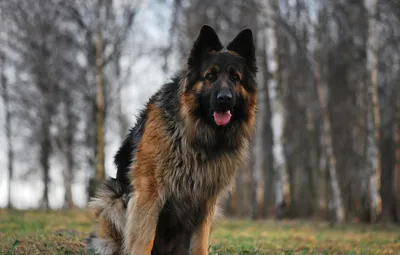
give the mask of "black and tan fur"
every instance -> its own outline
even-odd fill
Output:
[[[96,227],[88,242],[88,249],[98,254],[168,255],[182,254],[203,255],[208,254],[208,249],[211,226],[218,211],[218,203],[229,188],[237,170],[246,159],[255,125],[256,89],[255,77],[257,70],[252,32],[248,29],[241,31],[224,49],[217,35],[211,27],[204,25],[201,30],[193,46],[185,69],[169,83],[163,85],[150,99],[138,117],[136,124],[130,131],[115,157],[115,162],[118,168],[117,177],[106,179],[89,205],[94,209]],[[212,113],[229,111],[233,114],[228,125],[217,125]],[[221,91],[230,96],[225,98],[220,96]]]

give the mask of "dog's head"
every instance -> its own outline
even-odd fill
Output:
[[[255,76],[257,70],[255,54],[255,48],[253,40],[253,35],[251,29],[243,29],[225,48],[221,43],[215,31],[209,25],[204,25],[201,29],[188,57],[186,74],[183,87],[183,93],[190,99],[191,109],[191,114],[208,124],[216,128],[226,128],[233,125],[236,122],[247,122],[254,115],[256,87]]]

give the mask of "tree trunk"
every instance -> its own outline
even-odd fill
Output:
[[[324,147],[324,152],[325,150],[328,165],[329,179],[330,184],[332,193],[333,204],[335,216],[335,221],[340,222],[344,222],[345,215],[342,196],[340,188],[338,181],[336,165],[336,159],[334,153],[333,154],[332,136],[330,120],[323,93],[324,88],[319,63],[315,63],[314,69],[315,73],[317,94],[318,94],[318,100],[320,104],[322,112],[323,118],[322,140]]]
[[[1,71],[1,75],[0,80],[2,87],[4,108],[5,114],[5,130],[7,142],[7,153],[8,185],[8,203],[7,205],[8,209],[12,209],[12,197],[11,199],[12,189],[11,191],[12,185],[13,170],[14,154],[12,141],[11,120],[11,114],[9,94],[9,88],[7,79],[5,75],[4,69],[5,65],[5,58],[1,55],[0,63]]]
[[[256,193],[254,175],[253,171],[254,169],[254,158],[252,154],[254,153],[254,140],[249,149],[249,155],[251,155],[247,164],[246,164],[238,171],[238,175],[236,179],[236,184],[232,194],[231,192],[232,203],[237,203],[232,205],[234,215],[238,217],[244,218],[255,219],[255,214],[256,212],[254,207],[256,199]],[[237,199],[234,198],[237,197]]]
[[[319,184],[319,188],[323,202],[322,204],[323,204],[325,216],[329,216],[331,212],[330,208],[331,194],[332,194],[331,189],[329,174],[328,165],[328,161],[326,153],[324,151],[323,140],[322,142],[320,138],[319,141],[319,146],[321,147],[320,152],[318,164],[322,177]]]
[[[282,127],[283,127],[282,134],[282,143],[285,166],[281,173],[287,172],[288,179],[288,191],[286,200],[284,200],[284,205],[286,208],[286,212],[287,216],[294,217],[295,215],[295,190],[294,175],[296,162],[295,151],[296,146],[293,131],[292,133],[293,127],[292,115],[295,107],[291,89],[289,88],[290,80],[289,58],[287,58],[282,54],[289,50],[289,43],[285,37],[277,34],[279,30],[275,30],[277,36],[281,47],[277,48],[279,60],[279,69],[278,67],[279,74],[280,96],[282,99],[283,111],[282,116],[283,120]]]
[[[104,117],[105,113],[104,98],[103,70],[103,61],[102,57],[103,51],[102,19],[102,15],[101,15],[103,8],[103,1],[99,0],[99,15],[98,20],[99,24],[98,31],[98,37],[96,43],[96,81],[97,85],[96,98],[96,156],[96,162],[95,177],[90,184],[91,187],[89,191],[91,196],[93,196],[96,188],[99,183],[105,178],[104,157],[104,124],[105,126]]]
[[[257,126],[255,134],[255,142],[253,155],[254,159],[254,165],[253,172],[255,183],[256,197],[254,206],[254,218],[259,219],[263,216],[264,198],[264,184],[265,186],[264,178],[266,178],[264,170],[266,167],[266,158],[264,152],[264,139],[263,139],[265,132],[265,121],[266,115],[265,113],[266,109],[265,102],[266,92],[265,92],[267,88],[264,86],[258,90],[257,100],[258,102]]]
[[[367,164],[369,172],[369,185],[370,197],[371,215],[370,219],[373,223],[377,220],[378,214],[378,207],[379,195],[378,191],[379,187],[379,179],[381,175],[380,162],[380,153],[378,147],[379,143],[380,119],[379,109],[378,90],[377,40],[377,27],[376,20],[377,0],[365,0],[365,6],[368,13],[368,29],[367,52],[367,69],[371,75],[369,78],[368,94],[369,94],[368,100],[367,133]]]
[[[369,215],[370,208],[368,200],[369,195],[368,189],[368,185],[369,181],[365,170],[366,154],[366,144],[367,124],[366,120],[367,114],[367,105],[366,107],[367,99],[367,93],[365,92],[366,86],[365,82],[360,82],[357,87],[357,97],[356,101],[358,110],[357,123],[354,127],[355,150],[355,154],[358,160],[355,165],[357,168],[357,176],[358,182],[356,187],[356,191],[354,195],[355,199],[355,206],[357,211],[357,215],[360,220],[364,222],[368,219]]]
[[[378,160],[378,156],[379,152],[375,137],[373,118],[373,108],[370,99],[368,103],[367,120],[367,171],[369,178],[369,193],[370,217],[370,221],[373,222],[377,221],[378,191],[377,193],[378,187],[378,174],[377,169],[379,166]]]
[[[73,200],[72,191],[73,170],[73,157],[72,152],[71,150],[67,150],[66,155],[67,153],[66,158],[67,164],[64,184],[65,186],[65,190],[64,207],[70,209],[75,207]]]
[[[50,171],[50,148],[51,144],[50,135],[50,111],[47,105],[45,111],[45,116],[42,122],[42,128],[41,126],[42,133],[42,137],[40,147],[40,163],[43,173],[43,180],[44,188],[43,192],[41,208],[45,210],[49,210],[49,193],[50,175],[49,177]]]
[[[287,208],[290,208],[291,198],[292,193],[290,179],[287,184],[288,188],[285,195],[285,184],[284,179],[285,173],[290,176],[289,174],[292,167],[290,163],[290,153],[288,153],[288,147],[287,134],[286,127],[288,126],[287,119],[287,101],[289,86],[289,72],[287,69],[287,61],[282,55],[288,47],[285,45],[285,41],[279,33],[277,24],[275,24],[274,34],[271,38],[272,49],[275,49],[275,56],[274,58],[276,61],[275,65],[276,71],[272,73],[276,83],[276,95],[280,101],[282,110],[281,114],[282,122],[282,128],[280,138],[280,143],[282,147],[282,155],[283,164],[276,167],[277,172],[276,189],[276,199],[277,219],[287,216]],[[276,38],[275,44],[273,36]]]
[[[395,135],[396,147],[395,146],[396,154],[395,158],[396,160],[395,167],[394,182],[393,184],[394,188],[395,208],[396,218],[397,222],[400,222],[400,89],[398,89],[397,92],[397,100],[396,121],[395,129],[394,131]]]
[[[296,194],[295,190],[296,192],[295,172],[295,153],[293,153],[293,149],[291,149],[293,145],[292,142],[288,142],[284,145],[285,147],[285,152],[286,166],[286,170],[288,175],[289,189],[289,195],[290,199],[289,204],[288,203],[290,209],[289,214],[289,216],[293,218],[297,216],[296,213],[296,198],[295,200]]]
[[[104,165],[104,91],[103,84],[102,61],[102,33],[100,30],[98,40],[96,46],[96,51],[97,81],[97,85],[96,108],[96,134],[97,140],[96,147],[97,145],[96,154],[96,180],[103,180],[105,176]]]
[[[270,14],[268,14],[269,18],[273,25],[271,29],[269,29],[269,34],[265,37],[269,39],[268,45],[270,49],[270,56],[266,58],[269,72],[271,74],[269,78],[269,88],[272,89],[275,85],[275,97],[273,100],[270,94],[272,108],[273,108],[277,115],[280,114],[277,110],[278,110],[280,105],[278,93],[279,93],[278,89],[280,86],[280,78],[279,62],[278,41],[278,37],[277,32],[278,26],[275,22],[275,18],[279,15],[279,8],[276,0],[268,0],[267,7],[266,11]],[[272,152],[270,165],[274,170],[274,202],[275,217],[278,219],[282,218],[284,213],[284,172],[284,165],[274,164],[278,161],[275,161],[273,155],[273,151]],[[273,130],[274,126],[272,122],[272,110],[270,110],[271,114],[270,121],[271,133],[272,139],[277,136],[279,130]],[[276,146],[281,143],[279,136],[276,143],[272,140],[273,144],[271,146]],[[280,150],[276,150],[279,154],[276,155],[277,157],[284,158]],[[274,148],[275,147],[271,147],[271,151]]]
[[[249,153],[251,153],[251,157],[250,164],[244,169],[247,170],[247,176],[245,173],[246,179],[245,186],[247,187],[244,198],[249,200],[249,204],[250,210],[246,210],[242,209],[244,213],[246,213],[249,218],[252,219],[256,219],[257,217],[257,208],[254,206],[257,205],[257,188],[256,190],[257,181],[255,178],[254,169],[255,171],[255,158],[254,153],[255,153],[254,149]],[[252,148],[255,148],[255,142],[254,140]],[[242,202],[243,204],[243,199]]]
[[[264,185],[263,218],[268,217],[269,212],[274,206],[274,166],[274,157],[273,153],[274,143],[274,139],[272,127],[272,116],[271,103],[270,90],[271,88],[270,83],[268,57],[267,48],[269,44],[267,43],[268,37],[267,30],[263,28],[262,33],[263,40],[264,42],[262,48],[262,60],[261,67],[263,71],[264,89],[265,89],[264,94],[264,122],[263,127],[264,125],[263,141],[263,153],[262,153],[265,158],[264,175]]]
[[[235,180],[235,185],[233,185],[231,192],[228,198],[227,205],[227,211],[229,215],[229,216],[234,217],[238,216],[238,203],[240,200],[239,195],[238,197],[237,187],[236,182],[237,184],[237,180]]]
[[[379,218],[381,222],[390,223],[394,221],[395,217],[394,210],[393,183],[396,161],[395,163],[396,143],[395,136],[396,114],[396,93],[395,88],[396,84],[386,83],[381,91],[380,96],[381,129],[380,132],[380,142],[379,146],[381,161],[381,180],[380,185],[381,187],[380,192],[382,204],[381,214]]]
[[[268,125],[270,125],[270,110],[268,88],[268,71],[267,66],[265,66],[266,57],[265,50],[266,44],[264,32],[265,34],[264,28],[257,28],[257,41],[261,41],[260,48],[260,52],[262,65],[258,78],[259,87],[257,99],[257,106],[258,110],[257,119],[257,126],[255,136],[255,143],[253,157],[254,155],[254,179],[256,183],[256,198],[254,207],[255,211],[254,215],[256,219],[262,219],[266,214],[266,189],[271,186],[268,185],[269,173],[268,157],[270,144],[267,144],[268,136],[269,134]]]
[[[121,80],[121,63],[120,65],[121,54],[119,51],[115,56],[115,64],[114,62],[115,68],[115,72],[117,84],[117,92],[118,96],[117,100],[118,114],[118,119],[120,130],[120,139],[123,140],[126,136],[129,128],[129,124],[126,119],[123,113],[122,100],[122,93],[123,83]]]
[[[315,213],[318,211],[320,211],[318,207],[321,199],[318,190],[318,169],[319,167],[318,162],[317,147],[317,143],[316,138],[317,134],[312,113],[310,108],[307,108],[306,116],[307,117],[308,143],[309,152],[308,154],[310,158],[310,164],[308,173],[309,179],[310,188],[312,203],[312,212]]]
[[[74,137],[75,125],[74,117],[72,110],[72,101],[71,94],[67,94],[66,111],[67,118],[66,143],[66,148],[65,152],[66,156],[66,166],[64,180],[65,189],[64,208],[74,208],[74,205],[72,193],[72,187],[73,177],[74,165],[73,142]]]

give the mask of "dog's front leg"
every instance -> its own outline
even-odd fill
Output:
[[[190,251],[191,249],[191,255],[208,255],[208,246],[211,228],[211,226],[213,222],[217,206],[216,199],[212,199],[206,202],[206,207],[207,213],[205,218],[198,227],[194,233],[192,237]]]
[[[161,199],[156,191],[142,191],[136,190],[134,197],[132,197],[128,205],[127,216],[127,221],[125,237],[125,248],[126,254],[135,255],[150,255],[153,246],[159,214],[162,207]]]

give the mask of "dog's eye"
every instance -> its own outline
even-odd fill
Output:
[[[214,73],[208,73],[205,78],[210,81],[215,81],[217,77]]]
[[[233,81],[238,81],[240,79],[238,75],[234,73],[230,74],[230,79]]]

